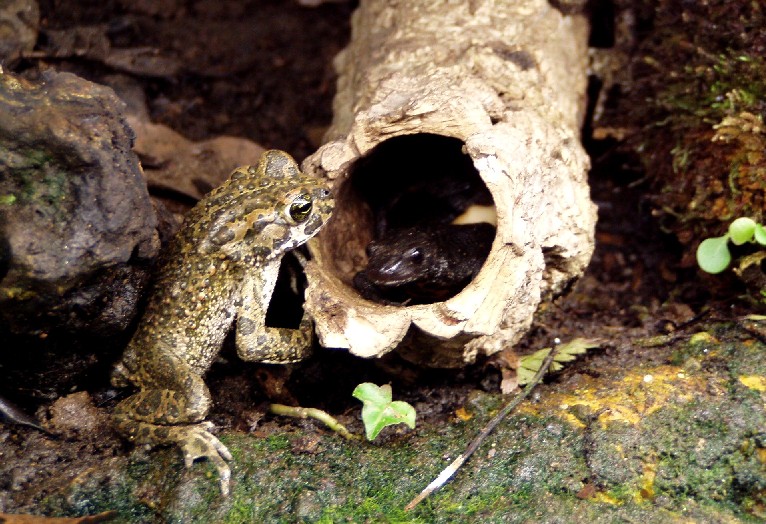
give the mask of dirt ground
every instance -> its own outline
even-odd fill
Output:
[[[300,160],[315,150],[330,119],[334,82],[332,59],[349,38],[349,18],[355,3],[341,2],[310,8],[283,0],[211,0],[107,1],[43,0],[41,4],[41,56],[18,63],[17,72],[48,66],[70,71],[97,82],[111,75],[127,75],[143,87],[149,116],[195,141],[223,134],[246,137],[265,147],[284,149]],[[517,350],[523,353],[550,346],[555,339],[596,338],[602,346],[581,360],[606,359],[626,370],[665,357],[628,349],[636,339],[693,330],[704,315],[731,318],[747,311],[739,304],[722,311],[712,300],[707,286],[699,286],[696,268],[680,267],[681,248],[673,236],[664,233],[653,218],[647,179],[638,158],[625,152],[614,139],[594,140],[586,129],[586,143],[593,160],[592,195],[599,208],[596,252],[586,273],[569,294],[546,305]],[[207,380],[216,403],[210,418],[219,427],[267,437],[294,423],[264,415],[267,400],[317,406],[336,414],[354,430],[361,431],[355,415],[359,406],[348,394],[359,382],[391,383],[398,397],[417,405],[421,427],[438,427],[464,404],[473,390],[497,393],[501,377],[493,358],[461,370],[420,370],[393,356],[381,362],[362,361],[338,352],[324,351],[288,371],[244,363],[232,357],[214,367]],[[61,341],[60,347],[85,347],[91,350],[68,359],[90,361],[64,380],[50,379],[52,385],[20,383],[18,364],[6,364],[0,393],[16,401],[25,410],[35,412],[60,434],[56,438],[26,426],[0,425],[0,512],[35,512],[41,500],[71,484],[84,472],[124,459],[131,448],[110,430],[108,415],[118,393],[108,386],[108,368],[116,353],[92,351],[102,341]],[[94,26],[102,27],[114,47],[149,47],[178,67],[168,68],[166,62],[138,73],[106,64],[102,58],[64,49],[46,36],[46,32]],[[540,389],[539,396],[595,371],[578,360]],[[40,376],[67,369],[62,352],[41,366]],[[86,391],[59,401],[53,399],[75,391]],[[74,38],[74,47],[88,45]]]

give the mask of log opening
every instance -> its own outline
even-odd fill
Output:
[[[381,143],[350,166],[348,178],[338,186],[338,207],[342,216],[330,222],[322,234],[327,260],[333,261],[333,273],[343,282],[365,298],[382,304],[405,305],[429,304],[446,300],[459,293],[474,277],[488,256],[494,239],[496,214],[493,198],[460,139],[429,133],[393,137]]]

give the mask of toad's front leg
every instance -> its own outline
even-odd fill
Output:
[[[301,361],[310,355],[312,347],[312,322],[304,315],[297,329],[271,327],[267,327],[265,322],[266,312],[276,278],[276,274],[273,278],[245,278],[241,292],[241,304],[237,311],[236,334],[236,344],[238,355],[246,361],[269,363],[287,363]]]

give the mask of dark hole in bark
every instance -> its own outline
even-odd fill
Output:
[[[494,202],[460,139],[432,134],[415,134],[391,138],[380,144],[353,166],[348,179],[339,189],[337,209],[342,208],[329,228],[330,242],[329,254],[340,277],[367,299],[386,304],[401,305],[427,304],[445,300],[459,293],[473,278],[489,254],[495,233],[494,223],[453,224],[454,219],[462,216],[467,209],[481,209],[494,218]]]
[[[273,327],[297,329],[303,316],[304,293],[306,286],[306,278],[303,269],[295,256],[291,253],[287,253],[280,264],[279,272],[274,291],[268,306],[265,318],[265,322],[268,327]]]
[[[588,45],[595,48],[612,48],[615,44],[615,26],[616,8],[614,0],[589,0],[586,5],[586,9],[590,17],[591,29]]]

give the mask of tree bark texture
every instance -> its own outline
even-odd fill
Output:
[[[311,245],[313,259],[307,267],[306,311],[314,318],[321,343],[327,347],[345,348],[362,357],[377,357],[395,349],[408,359],[431,366],[457,366],[474,361],[478,353],[490,354],[515,344],[528,329],[539,305],[581,275],[594,249],[595,206],[590,199],[586,176],[590,162],[579,140],[585,106],[588,25],[583,15],[565,13],[543,0],[494,1],[490,0],[363,0],[352,18],[352,42],[337,56],[338,90],[334,103],[334,120],[322,147],[304,161],[304,171],[332,180],[338,197],[335,217]],[[459,294],[440,302],[410,306],[390,306],[363,299],[352,285],[353,275],[366,265],[365,247],[375,234],[368,204],[353,191],[352,177],[375,176],[385,185],[386,171],[357,169],[378,146],[398,137],[416,137],[420,135],[450,137],[467,156],[494,199],[498,231],[488,257],[479,273]],[[438,158],[444,151],[430,146],[414,153],[421,159]]]

